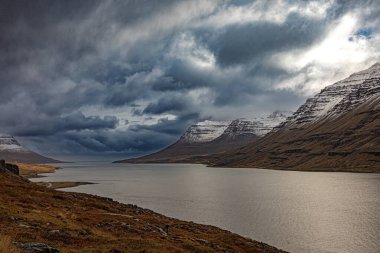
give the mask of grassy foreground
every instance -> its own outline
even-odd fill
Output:
[[[86,194],[63,192],[50,189],[9,173],[0,172],[0,252],[19,252],[13,244],[36,242],[45,244],[58,249],[62,252],[284,252],[266,244],[254,241],[215,227],[187,222],[163,216],[152,211],[132,205],[122,204],[108,199]]]

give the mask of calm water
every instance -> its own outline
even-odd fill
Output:
[[[200,223],[211,224],[292,252],[374,252],[380,253],[380,174],[323,173],[221,168],[208,168],[202,165],[134,165],[101,163],[76,163],[60,165],[63,169],[45,178],[36,179],[40,181],[91,181],[99,184],[82,186],[65,190],[95,194],[110,197],[121,202],[136,204],[169,216]]]

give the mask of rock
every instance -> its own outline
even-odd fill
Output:
[[[47,233],[51,234],[60,234],[61,233],[60,230],[52,230]]]
[[[69,243],[71,241],[72,237],[68,232],[60,230],[51,230],[47,232],[46,238],[50,240],[58,240],[65,243]]]
[[[169,226],[168,224],[164,226],[163,231],[167,234],[169,234],[169,230],[170,224]]]
[[[197,239],[197,241],[198,241],[205,244],[209,244],[209,241],[204,239]]]
[[[16,175],[19,175],[19,167],[17,165],[5,163],[5,168],[10,172]]]
[[[9,219],[15,222],[21,221],[25,221],[25,219],[12,216],[8,217],[11,218]]]
[[[9,172],[13,174],[19,175],[19,169],[17,165],[6,163],[5,160],[0,160],[0,170],[2,171]]]
[[[163,228],[157,227],[157,228],[158,232],[159,232],[165,237],[169,235],[162,229]]]
[[[24,228],[32,228],[32,226],[27,225],[23,224],[19,224],[18,226]]]
[[[117,249],[112,249],[108,252],[111,253],[122,253],[122,251]]]
[[[49,245],[42,243],[33,242],[29,243],[17,243],[16,241],[15,245],[19,248],[27,252],[38,253],[59,253],[59,250],[55,248],[49,246]]]
[[[120,223],[121,227],[122,227],[126,229],[131,229],[133,226],[127,223],[123,222]]]

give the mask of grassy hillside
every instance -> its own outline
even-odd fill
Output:
[[[306,124],[301,127],[295,127],[289,126],[282,128],[278,131],[270,134],[252,144],[232,152],[226,153],[222,156],[214,157],[213,165],[217,166],[236,167],[251,167],[275,169],[286,169],[308,171],[335,171],[358,172],[380,172],[380,109],[378,106],[380,102],[380,98],[378,97],[368,101],[356,109],[342,115],[336,118],[323,118],[316,122]]]
[[[6,252],[17,252],[13,245],[24,245],[31,242],[43,243],[58,249],[62,252],[283,252],[266,244],[254,241],[215,227],[187,222],[163,216],[152,211],[132,205],[122,204],[108,199],[86,194],[62,192],[46,188],[9,173],[0,172],[0,249]]]

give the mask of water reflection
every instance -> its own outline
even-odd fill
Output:
[[[77,180],[99,182],[95,185],[86,185],[67,190],[78,191],[110,197],[123,202],[136,204],[151,209],[169,216],[201,223],[212,224],[293,252],[380,252],[380,174],[325,173],[281,171],[246,169],[210,168],[201,165],[133,165],[98,163],[75,163],[64,165],[64,169],[39,180],[50,181]]]

